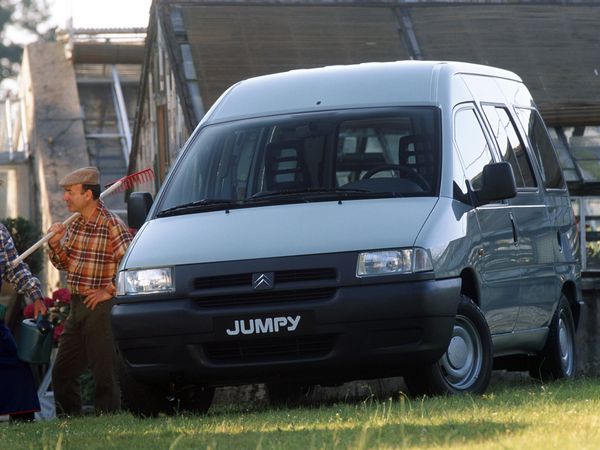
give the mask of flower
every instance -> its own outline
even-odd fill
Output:
[[[24,309],[23,313],[26,319],[27,318],[33,318],[34,312],[34,305],[33,303],[29,303]]]
[[[71,300],[71,295],[70,291],[66,288],[62,288],[55,290],[52,294],[52,300],[57,301],[68,304],[70,304]]]
[[[55,326],[54,327],[53,334],[53,338],[55,342],[58,342],[60,336],[64,330],[64,323],[61,323]]]
[[[54,341],[57,342],[64,329],[64,322],[69,314],[70,309],[71,295],[69,290],[65,288],[56,289],[52,294],[52,298],[44,297],[44,302],[48,310],[48,319],[54,325],[53,335]],[[23,313],[26,318],[34,318],[34,304],[30,304],[25,307]]]

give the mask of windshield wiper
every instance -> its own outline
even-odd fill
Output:
[[[308,188],[273,191],[264,191],[256,193],[249,199],[236,201],[224,199],[203,199],[179,205],[165,209],[156,214],[157,217],[164,217],[187,214],[204,211],[237,208],[241,208],[262,203],[263,205],[273,204],[273,200],[280,198],[279,202],[288,202],[292,199],[302,202],[309,202],[308,198],[312,197],[340,199],[341,198],[399,197],[400,194],[393,192],[375,192],[362,189],[344,188],[316,188]]]
[[[316,188],[312,188],[292,189],[288,190],[268,191],[263,191],[255,194],[246,202],[259,201],[266,198],[277,197],[300,197],[305,198],[318,196],[319,197],[331,197],[336,199],[345,198],[381,197],[400,197],[401,194],[394,192],[375,192],[363,189],[345,188]]]
[[[157,215],[157,217],[163,217],[196,212],[209,209],[225,209],[233,207],[238,207],[241,203],[224,199],[203,199],[200,200],[179,205],[160,211]]]

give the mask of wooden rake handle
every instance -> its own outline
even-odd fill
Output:
[[[101,199],[124,187],[129,187],[142,182],[150,181],[153,177],[153,173],[151,169],[146,169],[124,177],[109,185],[107,189],[101,193],[99,198]],[[49,232],[18,257],[9,264],[13,267],[15,267],[54,236],[55,232]],[[81,213],[74,213],[63,222],[63,226],[67,226],[75,220]]]

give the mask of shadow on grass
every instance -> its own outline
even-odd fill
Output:
[[[506,398],[511,404],[530,403],[533,396],[539,395],[554,399],[554,401],[585,400],[590,394],[590,390],[597,390],[597,380],[589,378],[581,377],[574,380],[561,380],[550,382],[543,382],[530,378],[526,372],[509,372],[497,369],[493,374],[491,383],[485,395],[433,397],[425,397],[426,401],[434,402],[439,401],[459,404],[469,397],[468,407],[474,402],[483,401],[487,403],[491,399]],[[366,385],[362,387],[362,394],[339,395],[335,396],[327,392],[328,388],[317,387],[306,397],[299,402],[285,405],[279,405],[271,404],[267,395],[263,397],[244,401],[219,402],[211,408],[211,413],[217,413],[224,410],[228,412],[242,411],[247,412],[257,412],[268,411],[325,408],[340,404],[351,405],[384,402],[390,399],[397,401],[403,397],[411,402],[420,402],[424,398],[410,396],[402,382],[395,390],[370,389],[368,380],[361,382]]]
[[[374,405],[392,400],[396,402],[403,398],[409,404],[416,404],[420,403],[450,405],[454,407],[471,409],[474,404],[494,404],[512,406],[531,405],[535,398],[540,398],[557,403],[584,400],[595,397],[598,387],[598,379],[582,377],[572,380],[560,380],[548,382],[543,382],[526,377],[514,376],[510,373],[507,377],[497,378],[484,395],[446,396],[439,396],[413,397],[402,391],[375,393],[368,395],[339,398],[320,398],[316,396],[310,396],[298,404],[282,405],[271,405],[266,397],[258,402],[244,402],[226,405],[222,404],[210,409],[211,414],[243,412],[250,413],[260,413],[268,411],[297,410],[312,410],[332,407],[338,405]]]
[[[216,433],[202,433],[201,444],[221,448],[300,448],[304,449],[317,448],[373,448],[405,446],[443,446],[451,444],[484,444],[497,441],[503,435],[508,433],[512,435],[525,429],[527,425],[514,422],[497,422],[485,420],[449,422],[437,425],[395,424],[380,425],[368,423],[349,428],[343,424],[333,424],[326,429],[283,429],[279,428],[271,431],[253,431],[234,434]],[[193,443],[199,444],[198,437],[186,437],[180,439],[178,447],[185,448]]]
[[[258,424],[254,429],[250,423],[248,428],[226,427],[220,430],[211,427],[203,428],[193,421],[166,423],[162,421],[135,421],[122,417],[113,417],[123,423],[117,427],[108,417],[100,424],[80,419],[70,424],[56,425],[34,436],[27,432],[18,442],[11,441],[11,446],[5,448],[61,448],[113,449],[175,448],[180,449],[216,448],[265,449],[277,448],[310,450],[315,449],[345,449],[390,448],[414,446],[429,447],[440,447],[452,445],[485,445],[499,440],[506,435],[512,436],[525,430],[529,425],[512,421],[501,422],[481,419],[460,421],[447,421],[439,424],[391,423],[379,424],[371,421],[350,423],[342,421],[325,424],[319,421],[313,425],[288,423],[270,427],[266,424]],[[17,432],[25,433],[24,429]]]

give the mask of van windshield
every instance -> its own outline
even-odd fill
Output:
[[[437,195],[440,175],[440,140],[439,109],[432,107],[404,107],[400,108],[375,108],[274,116],[209,125],[199,131],[174,169],[159,200],[158,216],[200,211],[200,210],[337,199],[354,199]]]

